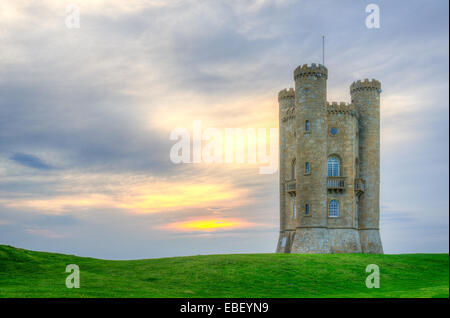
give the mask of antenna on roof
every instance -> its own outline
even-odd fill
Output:
[[[322,65],[326,66],[325,65],[325,61],[324,63],[325,59],[325,35],[322,35]]]

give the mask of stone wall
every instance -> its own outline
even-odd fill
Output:
[[[361,249],[357,223],[356,206],[356,195],[354,189],[354,181],[356,177],[356,163],[358,156],[358,140],[357,136],[358,126],[358,122],[356,109],[354,105],[340,102],[342,103],[328,103],[327,126],[328,126],[327,149],[328,149],[327,158],[334,156],[340,159],[340,177],[344,177],[345,186],[345,190],[328,190],[328,194],[327,203],[331,200],[337,200],[339,203],[339,217],[328,217],[328,221],[330,252],[335,253],[345,252],[360,253]],[[335,134],[330,133],[333,128],[335,129]]]

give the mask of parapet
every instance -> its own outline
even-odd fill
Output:
[[[350,103],[341,102],[337,103],[338,102],[333,102],[331,103],[327,102],[327,112],[330,114],[344,114],[349,115],[355,117],[357,117],[357,110],[355,105]]]
[[[293,88],[288,89],[290,90],[285,89],[281,90],[278,95],[278,101],[280,101],[284,99],[294,98],[295,100],[295,92]]]
[[[324,77],[326,80],[328,75],[328,71],[326,67],[321,64],[317,64],[313,63],[311,65],[305,64],[302,65],[297,67],[294,71],[294,80],[296,80],[301,77],[308,76]]]
[[[359,80],[352,83],[350,87],[350,93],[353,94],[354,92],[368,90],[376,90],[381,93],[381,83],[378,81],[374,79],[370,80],[370,82],[367,78],[363,81]]]

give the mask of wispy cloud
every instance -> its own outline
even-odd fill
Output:
[[[52,167],[44,162],[39,158],[36,156],[29,154],[19,153],[15,153],[9,158],[19,164],[23,165],[24,166],[33,168],[37,169],[46,170],[52,169]]]
[[[30,228],[25,230],[25,232],[29,234],[34,235],[40,236],[51,239],[58,239],[66,237],[71,235],[64,233],[66,234],[61,233],[57,233],[53,231],[47,229],[33,228]]]
[[[28,193],[24,193],[19,197],[17,190],[14,196],[7,199],[0,199],[0,203],[7,207],[32,209],[40,212],[60,214],[70,213],[75,209],[110,208],[123,210],[130,213],[153,213],[182,210],[188,208],[208,208],[212,205],[225,205],[229,208],[241,205],[250,201],[246,197],[248,191],[223,182],[212,183],[212,179],[197,182],[189,181],[163,181],[153,177],[121,176],[106,175],[98,174],[94,176],[84,175],[72,176],[63,174],[59,178],[60,191],[50,195],[42,194],[30,199]]]

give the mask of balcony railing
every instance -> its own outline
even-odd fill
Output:
[[[357,192],[359,194],[363,193],[365,190],[365,184],[364,179],[360,178],[356,178],[354,188],[355,186],[355,192]]]
[[[345,190],[345,177],[331,177],[329,176],[327,180],[327,188],[330,190],[342,191]]]
[[[290,181],[286,183],[286,191],[289,192],[295,192],[296,190],[296,181],[294,180],[292,181]]]

